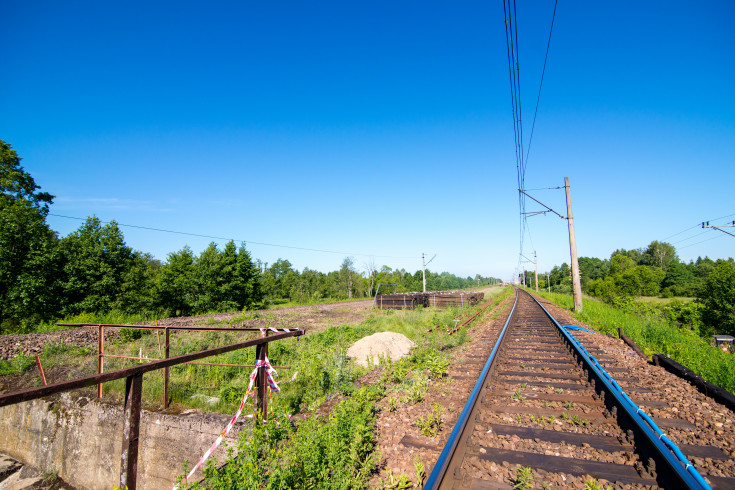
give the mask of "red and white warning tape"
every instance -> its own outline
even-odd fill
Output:
[[[273,327],[268,327],[266,328],[261,328],[259,329],[261,333],[261,337],[265,337],[266,333],[267,329],[276,333],[283,332],[289,332],[299,330],[297,329],[289,329],[287,328],[277,329]]]
[[[250,375],[250,380],[248,389],[242,400],[238,410],[226,427],[220,434],[216,440],[204,454],[196,465],[192,469],[186,477],[178,484],[173,487],[172,490],[178,490],[180,484],[188,481],[202,464],[209,458],[216,448],[220,445],[224,438],[230,431],[241,414],[247,400],[251,395],[259,369],[264,366],[269,387],[271,392],[279,392],[280,388],[273,378],[277,373],[270,363],[266,355],[265,360],[257,360],[255,368]],[[253,417],[249,414],[248,418]]]

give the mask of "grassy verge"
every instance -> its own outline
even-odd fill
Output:
[[[468,313],[469,309],[436,310],[419,308],[411,311],[386,310],[372,313],[358,325],[334,327],[302,339],[290,352],[291,360],[301,368],[298,381],[290,384],[276,399],[276,416],[263,425],[256,424],[250,431],[243,431],[240,436],[238,453],[229,455],[226,465],[220,466],[217,461],[210,461],[205,472],[208,488],[366,488],[380,456],[374,452],[376,401],[389,397],[388,410],[394,410],[397,405],[411,405],[423,402],[431,384],[445,383],[448,372],[450,349],[467,341],[468,336],[466,328],[451,337],[444,333],[458,315]],[[417,344],[411,355],[396,362],[384,359],[376,359],[382,370],[379,380],[357,389],[351,381],[369,368],[358,368],[344,359],[344,349],[355,340],[369,334],[383,331],[403,333]],[[328,417],[309,417],[295,426],[285,422],[278,411],[300,405],[304,408],[314,408],[335,393],[345,397],[332,410]],[[397,475],[396,485],[385,488],[409,488],[413,486],[406,475]],[[418,483],[425,477],[423,465],[417,458],[415,462]],[[434,407],[435,426],[441,424],[441,410]],[[493,302],[498,303],[509,293],[497,292]]]
[[[678,301],[684,303],[692,302],[697,298],[691,297],[676,297],[666,298],[646,296],[639,296],[634,299],[639,302],[650,303],[654,303],[669,304]]]
[[[469,312],[469,308],[453,308],[442,310],[420,309],[406,311],[376,310],[367,314],[364,321],[356,324],[336,326],[298,339],[289,339],[270,344],[269,359],[274,366],[287,366],[291,369],[278,369],[279,380],[294,380],[281,385],[282,391],[273,401],[274,412],[292,414],[302,410],[312,410],[336,393],[346,393],[353,389],[352,383],[367,370],[347,361],[346,349],[358,339],[376,332],[390,331],[404,334],[415,342],[414,358],[423,362],[427,352],[438,352],[446,358],[446,350],[467,340],[465,331],[453,336],[438,335],[454,325],[454,318]],[[247,389],[252,368],[191,365],[172,366],[170,374],[169,391],[174,409],[194,408],[225,413],[234,413]],[[164,357],[164,338],[162,332],[122,329],[119,340],[106,343],[106,354],[155,359]],[[195,352],[258,337],[258,333],[172,332],[171,337],[170,356]],[[42,359],[45,370],[60,366],[75,368],[89,374],[96,372],[96,358],[91,350],[59,342],[45,346]],[[144,402],[152,409],[162,406],[164,386],[162,370],[146,374],[144,385]],[[202,360],[211,363],[249,365],[255,364],[255,349],[244,349]],[[36,365],[32,357],[18,356],[12,360],[0,362],[0,374],[20,374]],[[133,318],[79,316],[68,320],[76,322],[95,322],[128,323]],[[105,358],[105,372],[126,367],[142,361],[125,359]],[[124,379],[104,384],[104,393],[115,398],[124,392]],[[235,322],[268,315],[264,312],[242,312],[230,321]],[[425,334],[431,327],[436,330],[435,335]]]
[[[625,334],[629,336],[649,355],[657,353],[667,355],[677,362],[687,367],[705,379],[731,392],[735,392],[735,355],[729,354],[709,344],[707,340],[690,330],[680,328],[652,313],[635,314],[623,311],[594,299],[584,297],[582,313],[572,313],[574,317],[600,332],[617,336],[618,328],[622,328]],[[552,293],[539,293],[539,295],[569,310],[573,310],[573,301],[571,296]]]
[[[294,380],[281,383],[281,392],[271,398],[272,415],[266,425],[255,424],[241,431],[238,451],[231,453],[224,467],[212,459],[206,470],[208,488],[366,488],[375,470],[379,456],[375,452],[377,402],[388,396],[387,411],[404,404],[409,406],[423,402],[433,384],[445,390],[452,389],[447,377],[452,349],[468,341],[468,331],[464,328],[451,337],[445,333],[458,317],[469,315],[474,308],[420,308],[406,311],[376,310],[366,313],[363,321],[354,324],[334,326],[300,338],[274,342],[269,345],[269,357],[273,365],[290,366],[289,370],[279,369],[279,380]],[[251,368],[185,365],[172,368],[169,387],[175,410],[193,407],[230,414],[235,412],[248,386]],[[396,362],[374,358],[372,366],[360,367],[346,359],[347,348],[361,337],[384,331],[403,333],[417,344],[410,355]],[[171,356],[233,343],[258,333],[178,332],[171,335]],[[132,329],[130,334],[106,346],[106,353],[132,356],[163,357],[163,334]],[[94,373],[96,358],[90,350],[59,343],[46,345],[42,357],[46,368],[72,365]],[[163,373],[157,372],[145,375],[143,401],[147,408],[160,409],[163,396]],[[232,364],[254,364],[255,349],[244,349],[204,360],[208,362]],[[284,415],[310,411],[335,398],[341,400],[331,408],[329,416],[309,416],[294,426]],[[105,394],[120,398],[124,390],[124,380],[104,384]],[[107,358],[106,371],[129,366],[139,361]],[[21,358],[6,367],[14,373],[33,365],[33,359]],[[377,365],[381,371],[368,378],[377,380],[358,388],[354,382]],[[510,293],[510,288],[498,288],[485,297],[498,304]],[[434,419],[425,421],[429,433],[441,425],[441,410],[435,408]],[[423,474],[423,465],[417,460],[416,474]],[[398,475],[399,482],[408,482],[407,475]],[[254,408],[248,403],[246,413]]]

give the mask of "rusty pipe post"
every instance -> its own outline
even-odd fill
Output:
[[[257,395],[256,402],[256,413],[260,413],[263,420],[267,419],[267,387],[266,368],[262,364],[258,369],[256,380]],[[256,346],[256,357],[257,361],[265,361],[268,351],[268,342]],[[269,332],[266,328],[265,335],[267,337]]]
[[[104,326],[98,324],[98,374],[103,374],[104,370]],[[98,383],[97,388],[97,397],[98,399],[102,397],[102,389],[103,383]]]
[[[126,387],[125,404],[123,426],[123,440],[121,458],[120,487],[121,489],[135,490],[137,483],[137,472],[141,406],[142,392],[142,373],[126,377]]]
[[[42,381],[43,385],[46,386],[47,384],[41,361],[39,355],[36,355],[35,357],[37,365]]]
[[[164,409],[168,408],[169,404],[169,367],[164,367]],[[163,330],[165,330],[165,359],[169,359],[170,335],[169,328],[167,327]]]

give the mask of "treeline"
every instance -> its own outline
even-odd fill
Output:
[[[685,263],[680,260],[673,245],[665,242],[653,241],[648,247],[631,250],[619,249],[612,253],[609,259],[579,257],[580,281],[584,293],[601,299],[612,304],[627,304],[634,298],[642,296],[670,298],[675,297],[696,298],[696,302],[688,306],[676,304],[670,310],[674,310],[679,324],[685,324],[705,335],[714,332],[735,334],[735,262],[733,258],[713,260],[706,257]],[[539,288],[550,288],[552,292],[571,294],[572,288],[570,265],[565,263],[539,276]],[[526,282],[534,287],[532,273]]]
[[[270,265],[254,260],[246,249],[229,242],[221,249],[213,242],[197,256],[188,246],[169,254],[164,263],[126,245],[123,234],[115,222],[104,224],[95,217],[88,218],[77,230],[65,237],[59,237],[45,222],[53,196],[41,190],[32,177],[20,167],[20,159],[10,145],[0,141],[0,333],[32,330],[37,323],[83,313],[106,313],[112,311],[153,317],[178,316],[249,309],[284,300],[302,303],[318,301],[328,298],[341,299],[368,297],[374,295],[379,284],[392,284],[390,290],[413,291],[422,290],[422,272],[409,273],[384,266],[378,270],[372,262],[359,270],[351,257],[345,258],[339,270],[325,273],[306,268],[300,272],[294,269],[289,261],[281,259]],[[497,280],[480,276],[460,278],[448,273],[437,274],[426,270],[428,289],[456,289],[489,284]]]
[[[270,266],[257,262],[262,273],[262,285],[265,301],[281,298],[286,298],[292,301],[303,303],[317,301],[323,298],[348,299],[354,298],[373,297],[376,293],[385,294],[396,292],[423,291],[423,278],[421,270],[411,273],[403,269],[393,269],[384,265],[378,270],[373,263],[365,263],[359,270],[352,257],[346,257],[339,270],[325,273],[306,268],[301,272],[294,269],[289,261],[280,259]],[[446,272],[437,273],[426,269],[427,290],[452,290],[483,286],[500,282],[497,278],[479,276],[462,278]]]

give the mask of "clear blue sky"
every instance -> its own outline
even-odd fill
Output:
[[[464,275],[479,273],[510,278],[518,261],[519,219],[507,57],[502,2],[48,2],[4,0],[1,5],[0,53],[4,72],[0,80],[0,138],[12,144],[39,185],[56,197],[51,213],[82,218],[92,215],[126,224],[244,240],[255,257],[267,262],[286,257],[299,269],[335,270],[347,254],[361,267],[371,253],[377,264],[417,271],[422,252],[438,255],[429,268]],[[608,257],[614,249],[644,247],[653,240],[669,240],[683,258],[735,256],[735,239],[713,230],[689,229],[701,221],[735,215],[735,2],[613,2],[561,1],[558,8],[526,179],[527,189],[561,186],[565,175],[570,177],[580,256]],[[525,135],[529,134],[554,1],[520,2],[518,24]],[[553,216],[531,218],[524,254],[537,252],[541,271],[568,260],[566,222]],[[210,239],[122,227],[129,245],[161,259],[188,244],[198,253]],[[565,214],[562,190],[532,191],[533,195]],[[63,236],[77,228],[81,221],[51,216],[49,224]],[[340,252],[333,254],[260,245],[255,242]]]

